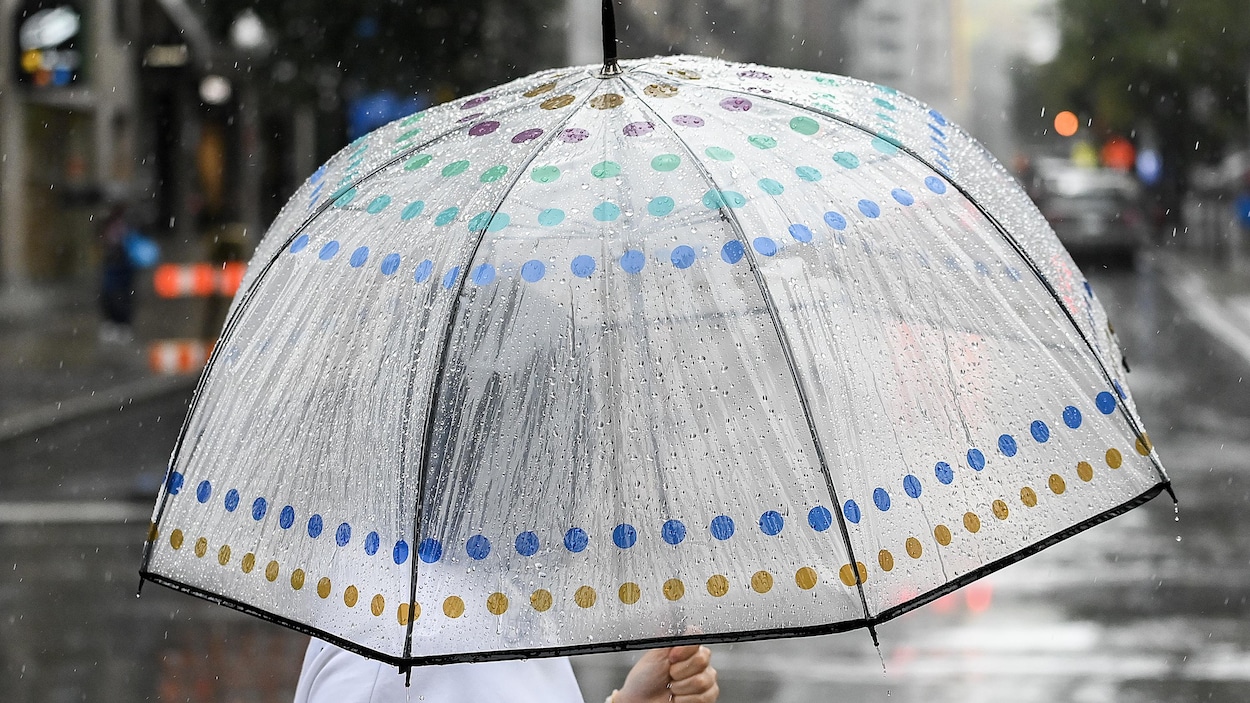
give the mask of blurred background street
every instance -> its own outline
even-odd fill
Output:
[[[290,701],[307,637],[149,584],[137,600],[138,566],[154,498],[200,371],[250,253],[286,198],[324,161],[352,139],[398,117],[546,67],[599,61],[599,3],[592,0],[459,0],[253,3],[231,0],[0,0],[0,701]],[[1164,497],[882,626],[879,651],[864,633],[715,647],[723,701],[1146,702],[1245,701],[1250,675],[1250,182],[1250,6],[1241,0],[628,0],[620,10],[622,57],[690,53],[850,75],[891,86],[932,104],[984,143],[1034,197],[1100,297],[1127,353],[1132,391],[1181,501],[1179,515]],[[634,654],[576,657],[586,701],[599,701],[620,683]]]

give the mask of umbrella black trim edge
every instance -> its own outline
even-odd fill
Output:
[[[321,630],[259,609],[241,602],[147,571],[139,572],[142,579],[228,607],[328,642],[345,650],[404,669],[419,666],[480,662],[616,652],[689,644],[711,644],[745,642],[790,637],[826,635],[873,627],[916,609],[962,587],[1152,500],[1165,491],[1171,492],[1170,481],[1163,481],[1128,501],[1054,534],[1021,550],[962,575],[940,587],[872,617],[809,626],[715,634],[695,634],[561,647],[504,650],[419,657],[396,657],[367,648]]]

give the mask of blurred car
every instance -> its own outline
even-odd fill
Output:
[[[1064,161],[1038,164],[1030,191],[1040,209],[1064,245],[1074,257],[1117,256],[1130,259],[1137,250],[1147,245],[1150,238],[1149,221],[1143,204],[1140,184],[1128,173],[1116,170],[1075,166]]]

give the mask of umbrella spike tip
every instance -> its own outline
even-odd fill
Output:
[[[412,667],[409,665],[402,665],[400,668],[400,672],[405,678],[405,688],[411,688],[411,681]]]

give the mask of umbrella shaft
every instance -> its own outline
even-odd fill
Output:
[[[604,64],[599,77],[609,77],[621,74],[617,61],[617,49],[616,28],[614,8],[614,0],[603,0],[602,7],[602,33],[604,56]]]

